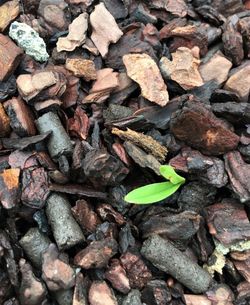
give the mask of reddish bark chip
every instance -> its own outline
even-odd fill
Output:
[[[15,43],[9,38],[8,37],[1,34],[0,35],[0,81],[4,81],[5,80],[9,77],[19,64],[21,59],[21,56],[23,52],[21,48],[17,47]]]
[[[118,305],[116,298],[113,292],[109,287],[105,281],[97,281],[93,282],[89,290],[89,299],[90,305]]]
[[[217,155],[223,154],[227,152],[236,148],[239,141],[239,137],[235,133],[228,129],[227,125],[206,108],[204,107],[202,103],[193,101],[188,101],[181,110],[177,111],[175,115],[172,118],[171,126],[171,130],[176,138],[185,142],[189,145],[195,148],[200,149],[206,153],[206,154]]]
[[[2,171],[4,172],[0,174],[0,200],[4,208],[9,209],[14,208],[12,207],[16,206],[19,201],[19,194],[20,196],[19,189],[19,181],[20,169],[15,168],[13,169],[9,169]]]

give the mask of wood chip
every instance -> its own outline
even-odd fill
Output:
[[[17,0],[12,0],[14,1],[9,1],[0,6],[0,32],[3,32],[7,27],[10,23],[12,21],[18,16],[20,12],[19,1]]]
[[[96,5],[94,10],[91,14],[90,17],[90,21],[92,28],[92,33],[91,38],[94,43],[101,54],[103,58],[104,57],[106,56],[108,52],[108,48],[110,43],[115,43],[120,39],[123,34],[123,33],[119,28],[114,18],[106,8],[104,4],[100,3],[100,4]]]
[[[128,76],[140,85],[141,91],[142,96],[150,101],[155,103],[161,106],[165,106],[169,100],[166,84],[164,82],[159,69],[157,65],[153,59],[149,55],[145,54],[128,54],[123,56],[123,61],[127,71]]]
[[[127,131],[124,131],[117,128],[113,128],[112,130],[112,134],[114,134],[120,137],[120,138],[124,140],[128,140],[142,148],[147,152],[151,154],[157,158],[160,162],[164,161],[168,151],[166,147],[161,145],[160,143],[155,140],[150,136],[145,135],[141,133],[134,131],[130,129],[127,129]]]
[[[97,72],[97,79],[94,83],[91,90],[90,89],[90,94],[86,97],[84,98],[83,103],[93,103],[91,102],[99,103],[104,102],[109,96],[111,92],[115,89],[119,87],[118,73],[117,72],[113,72],[113,69],[109,68],[105,68],[98,71]]]
[[[88,15],[87,13],[83,13],[73,20],[73,21],[69,26],[69,34],[65,37],[61,37],[58,39],[57,46],[57,50],[58,52],[65,51],[72,51],[76,49],[74,48],[81,46],[85,42],[86,38],[86,34],[88,27]]]
[[[160,68],[163,75],[166,79],[170,79],[178,83],[183,89],[188,90],[193,88],[198,87],[203,85],[203,81],[198,69],[200,62],[200,60],[194,56],[191,50],[185,47],[181,47],[176,50],[176,52],[172,54],[173,59],[171,62],[167,57],[162,57],[160,61]]]
[[[83,77],[86,81],[95,80],[97,77],[97,75],[94,62],[91,60],[84,59],[80,58],[68,58],[66,61],[66,65],[64,66],[76,76],[81,77]]]
[[[20,169],[15,168],[13,169],[9,169],[2,171],[4,172],[0,174],[0,200],[2,204],[5,209],[10,209],[16,206],[19,201],[20,197],[19,190],[19,183]]]
[[[1,103],[0,106],[0,137],[4,137],[8,135],[10,132],[10,120],[5,111]]]

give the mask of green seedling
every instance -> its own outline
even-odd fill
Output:
[[[185,183],[185,178],[177,174],[172,166],[168,165],[162,165],[159,170],[161,175],[167,180],[170,180],[166,182],[155,183],[144,186],[136,189],[128,193],[124,198],[126,202],[137,204],[151,204],[162,200],[170,196],[177,191],[180,186]]]

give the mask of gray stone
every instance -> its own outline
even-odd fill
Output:
[[[12,39],[16,41],[19,46],[24,49],[26,54],[29,55],[39,62],[43,62],[48,60],[49,56],[46,50],[46,45],[44,41],[35,30],[32,29],[29,25],[15,21],[10,25],[9,35]]]
[[[142,305],[141,298],[141,294],[139,290],[135,289],[133,289],[124,299],[122,305]]]

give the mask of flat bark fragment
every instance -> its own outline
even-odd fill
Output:
[[[100,3],[100,4],[96,5],[94,10],[91,14],[90,17],[90,21],[92,28],[92,33],[91,38],[94,43],[101,54],[103,58],[104,57],[106,56],[108,52],[108,48],[110,43],[115,43],[120,39],[123,34],[123,33],[119,28],[114,18],[106,8],[104,4]]]
[[[250,181],[250,164],[246,163],[243,159],[239,151],[233,151],[228,153],[224,156],[225,163],[225,167],[229,177],[230,183],[231,186],[233,190],[239,198],[242,203],[248,203],[250,200],[250,187],[249,189]]]
[[[200,65],[199,70],[204,82],[207,82],[213,79],[215,79],[219,85],[220,84],[221,84],[227,80],[229,71],[231,69],[232,65],[231,61],[230,61],[219,51],[213,55],[207,62]]]
[[[128,76],[133,80],[138,83],[141,89],[141,93],[143,97],[144,97],[150,101],[155,103],[161,106],[165,106],[169,100],[169,97],[166,84],[165,84],[158,67],[154,60],[147,54],[143,53],[144,54],[127,54],[123,56],[123,61],[127,71]]]
[[[99,103],[104,102],[110,95],[110,93],[119,87],[119,80],[118,76],[119,76],[118,72],[114,72],[113,69],[109,68],[103,68],[105,69],[98,70],[97,73],[97,78],[92,87],[90,91],[88,96],[87,96],[83,99],[83,103],[94,103],[92,102]]]
[[[206,219],[210,234],[215,237],[218,241],[224,245],[232,245],[242,241],[250,240],[250,223],[249,221],[243,205],[233,199],[226,199],[220,203],[214,204],[206,208]]]
[[[94,62],[91,60],[79,58],[67,58],[65,66],[68,70],[72,72],[75,76],[82,77],[87,81],[94,80],[97,78],[97,75]]]
[[[3,171],[0,175],[0,200],[2,204],[2,206],[6,209],[10,209],[16,206],[18,203],[20,199],[19,179],[20,173],[20,169],[16,168],[12,169],[7,169]]]
[[[88,15],[87,13],[83,13],[73,20],[73,21],[69,26],[69,34],[65,37],[60,37],[57,42],[57,50],[58,52],[65,51],[72,51],[76,49],[74,48],[81,46],[85,42],[88,26]]]
[[[7,27],[10,23],[12,21],[19,15],[20,11],[19,1],[17,0],[11,0],[13,1],[9,1],[0,6],[0,32],[3,32]]]
[[[204,107],[202,103],[194,101],[187,101],[182,109],[176,112],[172,118],[170,128],[176,138],[180,140],[184,141],[191,146],[195,148],[200,149],[205,153],[211,155],[218,155],[223,154],[227,152],[236,148],[239,142],[239,138],[234,132],[230,131],[224,122],[218,118],[211,112],[206,108]]]
[[[241,101],[247,103],[248,101],[250,89],[250,60],[247,60],[246,62],[239,67],[232,70],[232,72],[229,78],[225,84],[224,89],[237,93],[240,97]]]
[[[2,104],[0,102],[0,136],[1,138],[8,135],[9,134],[11,129],[10,128],[10,120],[6,113]]]
[[[160,67],[162,74],[166,79],[170,79],[177,82],[183,89],[187,90],[192,89],[196,87],[202,86],[204,84],[202,78],[198,69],[199,68],[200,60],[194,56],[190,49],[183,47],[179,47],[175,53],[172,53],[173,60],[171,61],[166,57],[162,57],[160,61]]]
[[[165,159],[168,151],[166,147],[162,145],[157,141],[155,140],[150,136],[145,135],[142,133],[134,131],[128,128],[126,132],[117,128],[113,128],[112,130],[112,134],[116,135],[122,139],[127,140],[142,148],[147,152],[151,154],[162,163]]]
[[[0,81],[3,81],[7,79],[13,72],[17,67],[21,61],[21,57],[23,53],[22,49],[17,46],[9,37],[5,36],[2,34],[0,34]]]

